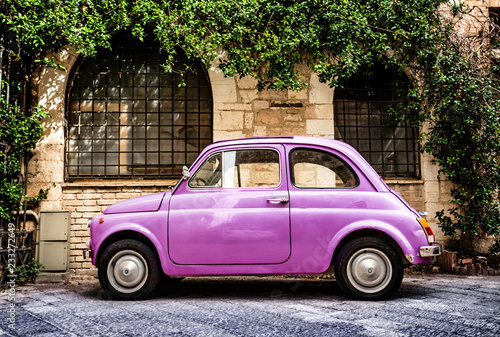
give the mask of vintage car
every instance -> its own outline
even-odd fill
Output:
[[[88,253],[97,267],[101,287],[115,299],[141,299],[151,294],[160,283],[160,278],[211,275],[255,275],[320,274],[333,267],[336,280],[342,291],[351,298],[370,300],[386,299],[396,292],[402,281],[404,268],[416,264],[427,263],[442,252],[427,222],[394,191],[388,187],[374,170],[352,146],[332,139],[301,137],[257,138],[251,138],[216,142],[204,149],[189,169],[184,167],[183,177],[172,190],[134,198],[116,203],[89,221],[90,239]]]

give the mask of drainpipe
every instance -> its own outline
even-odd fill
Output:
[[[15,214],[14,213],[18,215],[24,215],[25,220],[27,215],[31,216],[34,218],[36,225],[36,239],[38,240],[39,236],[39,232],[40,226],[39,227],[40,220],[38,214],[36,213],[32,210],[22,210],[18,211],[14,211],[11,213]],[[33,253],[34,258],[38,261],[39,247],[38,243],[35,240],[35,250]],[[24,247],[24,237],[23,239],[23,249]],[[24,227],[26,225],[25,224],[26,220],[24,223]],[[25,229],[22,230],[25,231]]]

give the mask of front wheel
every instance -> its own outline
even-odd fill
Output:
[[[152,251],[143,243],[135,240],[127,239],[112,243],[104,252],[98,264],[98,274],[100,283],[103,289],[111,294],[113,298],[119,299],[130,300],[142,299],[148,297],[155,289],[159,283],[160,277],[158,262]]]
[[[399,255],[391,245],[385,241],[376,237],[360,237],[352,240],[342,247],[335,260],[335,276],[340,288],[351,298],[365,300],[381,300],[386,299],[393,295],[399,288],[402,281],[404,269]]]

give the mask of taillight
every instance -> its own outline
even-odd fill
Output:
[[[428,238],[429,243],[430,242],[434,242],[434,234],[431,228],[425,219],[421,218],[418,219],[418,220],[422,226]]]

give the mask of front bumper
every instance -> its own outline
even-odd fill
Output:
[[[84,249],[83,252],[83,259],[86,260],[93,257],[92,254],[92,250],[90,249]]]
[[[441,244],[437,243],[434,243],[430,246],[424,246],[420,247],[419,253],[420,257],[431,257],[441,255],[442,251],[442,249]]]

